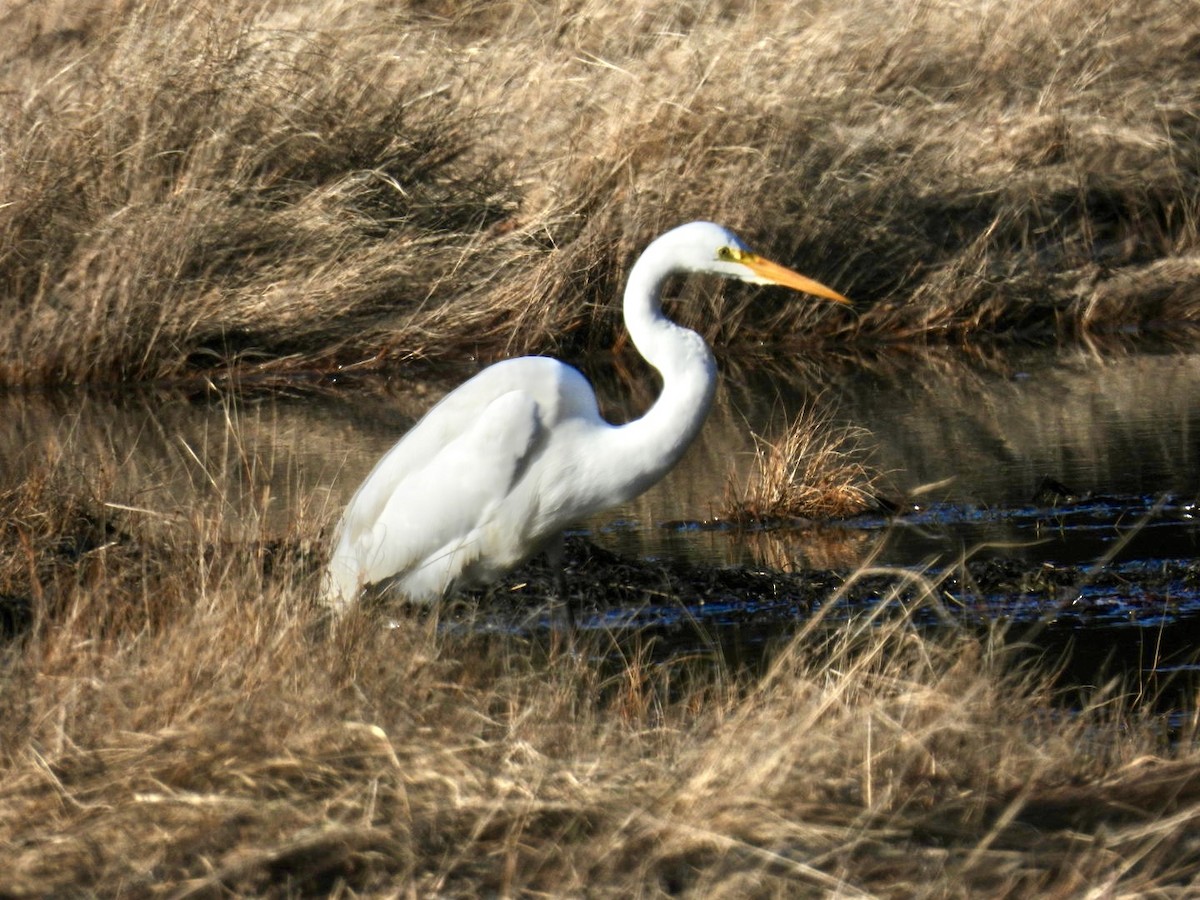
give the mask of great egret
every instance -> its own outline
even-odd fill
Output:
[[[678,273],[709,273],[759,284],[777,284],[842,303],[850,302],[834,290],[757,255],[729,230],[709,222],[691,222],[665,233],[650,244],[630,271],[624,297],[624,321],[635,347],[662,376],[663,391],[644,417],[617,427],[601,418],[593,389],[579,370],[548,357],[524,357],[499,362],[481,371],[442,399],[382,457],[351,499],[338,525],[323,588],[325,602],[341,610],[356,599],[364,586],[382,582],[412,602],[432,602],[459,586],[489,583],[559,538],[565,527],[640,495],[671,470],[697,435],[711,406],[716,383],[715,359],[701,336],[670,321],[661,312],[660,295],[666,278]]]

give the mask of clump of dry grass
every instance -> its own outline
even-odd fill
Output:
[[[732,288],[688,287],[678,315],[721,346],[766,341],[776,346],[855,334],[891,340],[1087,332],[1114,326],[1195,320],[1200,170],[1195,23],[1172,1],[1057,0],[1019,9],[988,1],[911,9],[877,0],[852,5],[759,3],[733,14],[719,4],[634,1],[538,7],[491,2],[398,8],[324,0],[248,9],[113,1],[85,5],[23,4],[4,14],[10,41],[0,64],[0,289],[6,326],[0,342],[0,377],[9,382],[176,377],[199,368],[378,366],[401,359],[606,346],[620,329],[615,299],[630,263],[651,236],[687,218],[714,218],[735,227],[759,247],[857,299],[861,315]]]
[[[555,894],[704,896],[836,891],[845,894],[1070,894],[1102,885],[1118,893],[1171,892],[1200,875],[1192,825],[1200,807],[1200,757],[1190,733],[1166,745],[1159,720],[1103,690],[1074,714],[1057,707],[1045,676],[1009,669],[998,646],[961,631],[930,638],[893,604],[881,601],[872,615],[831,627],[817,616],[756,680],[701,661],[656,663],[627,635],[601,635],[593,652],[558,654],[535,638],[437,632],[434,619],[402,618],[390,626],[359,610],[331,634],[322,629],[309,563],[294,553],[265,575],[256,545],[216,542],[225,527],[205,513],[164,531],[131,514],[121,522],[122,543],[140,547],[149,581],[124,577],[122,566],[96,564],[89,578],[42,578],[33,628],[3,648],[0,720],[0,893],[20,897],[77,891],[188,896],[379,892],[405,886],[418,895]],[[95,501],[112,510],[102,485],[59,480],[57,493],[31,483],[23,495],[24,522]],[[28,528],[3,532],[3,555],[55,556],[55,534]],[[939,586],[905,574],[908,593],[918,586],[935,602]],[[613,643],[624,648],[624,662],[612,662]]]
[[[4,286],[6,380],[146,379],[226,362],[296,357],[309,366],[348,343],[350,352],[419,355],[419,331],[401,332],[398,348],[378,327],[381,314],[412,313],[437,290],[453,296],[479,278],[468,249],[511,211],[515,197],[487,159],[470,151],[484,122],[464,103],[437,48],[397,48],[385,35],[353,27],[328,33],[265,26],[255,15],[196,4],[168,11],[138,2],[82,15],[84,52],[58,54],[9,91],[0,182],[7,200],[0,223],[0,284]],[[460,324],[487,333],[496,314],[461,301],[456,308]]]
[[[72,471],[61,458],[31,469],[22,481],[0,492],[0,544],[6,549],[0,557],[0,634],[9,637],[32,626],[35,615],[40,617],[63,612],[58,600],[70,591],[66,585],[85,585],[95,580],[119,577],[105,565],[117,557],[122,557],[119,568],[131,567],[132,557],[116,513],[101,501],[105,489],[102,466],[88,474]]]
[[[865,430],[857,426],[835,424],[830,412],[815,402],[802,407],[781,436],[773,441],[755,434],[756,447],[754,465],[748,478],[741,479],[735,470],[729,476],[719,517],[741,526],[779,520],[843,518],[863,512],[872,506],[878,474],[866,463]]]

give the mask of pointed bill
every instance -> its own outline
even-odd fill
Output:
[[[756,274],[763,282],[776,284],[851,306],[852,301],[827,286],[776,263],[753,254],[746,254],[739,261]]]

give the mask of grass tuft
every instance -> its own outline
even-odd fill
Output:
[[[834,424],[831,414],[813,403],[802,408],[779,438],[773,441],[756,435],[755,464],[745,484],[739,484],[735,473],[730,476],[719,517],[740,526],[792,519],[821,519],[842,518],[864,512],[873,505],[875,485],[879,477],[864,459],[866,452],[863,443],[868,434],[860,427]]]

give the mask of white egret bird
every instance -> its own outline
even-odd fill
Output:
[[[666,319],[659,304],[663,284],[672,274],[708,273],[760,284],[776,284],[846,304],[850,301],[828,287],[754,254],[729,230],[709,222],[693,222],[673,229],[651,242],[630,272],[624,296],[624,320],[634,346],[662,376],[662,394],[643,417],[617,427],[601,418],[593,388],[577,369],[548,357],[525,357],[503,361],[486,368],[444,397],[382,457],[351,499],[338,524],[323,588],[325,602],[339,610],[355,600],[364,586],[381,583],[413,602],[432,602],[458,587],[489,583],[548,545],[560,547],[563,528],[640,495],[669,472],[697,435],[710,409],[716,385],[715,359],[701,336]]]

